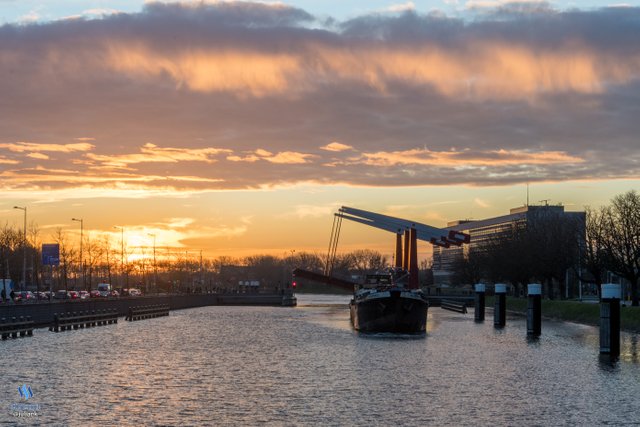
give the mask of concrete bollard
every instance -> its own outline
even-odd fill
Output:
[[[528,284],[528,297],[527,320],[527,335],[536,337],[541,335],[541,296],[542,288],[541,284]]]
[[[480,322],[484,321],[485,317],[485,284],[479,283],[474,285],[475,289],[475,310],[474,319],[476,322]]]
[[[506,284],[496,284],[495,287],[494,319],[494,327],[499,328],[503,328],[506,324]]]
[[[620,353],[620,302],[621,288],[619,284],[602,284],[602,290],[600,308],[600,353],[609,355],[616,358]]]

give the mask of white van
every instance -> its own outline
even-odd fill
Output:
[[[106,297],[110,296],[111,290],[111,285],[107,283],[100,283],[97,285],[97,289],[100,293],[101,298],[102,297]]]

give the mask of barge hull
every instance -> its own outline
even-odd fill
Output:
[[[377,333],[381,332],[415,334],[422,334],[426,332],[426,325],[428,305],[427,301],[411,298],[404,298],[397,296],[391,296],[384,298],[379,298],[363,301],[352,301],[350,304],[350,312],[352,323],[355,329],[361,332],[370,333]]]

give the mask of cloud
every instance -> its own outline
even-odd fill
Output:
[[[329,205],[299,205],[295,206],[293,211],[283,216],[284,218],[288,218],[293,217],[300,219],[309,218],[317,218],[330,217],[332,213],[336,211],[340,205],[339,203],[333,203]]]
[[[352,146],[344,144],[335,141],[321,147],[319,147],[323,150],[335,152],[339,152],[348,150],[352,150],[353,148]]]
[[[486,201],[482,199],[476,197],[475,199],[474,197],[474,203],[478,206],[482,208],[488,208],[492,206]]]
[[[583,163],[584,159],[568,155],[562,152],[529,152],[517,150],[509,151],[502,149],[494,151],[475,153],[468,151],[456,151],[436,152],[425,149],[413,149],[399,152],[387,152],[363,153],[360,157],[352,158],[351,162],[380,166],[411,165],[423,165],[457,167],[468,167],[472,166],[479,167],[491,166],[551,164]]]
[[[42,153],[36,152],[34,153],[29,153],[27,156],[34,159],[47,160],[50,158],[48,155]]]
[[[214,156],[231,152],[227,149],[209,148],[196,149],[182,148],[162,148],[151,143],[147,143],[140,149],[140,153],[120,155],[101,155],[90,153],[85,157],[106,166],[121,168],[129,167],[129,165],[143,163],[171,163],[197,161],[198,162],[213,163],[217,160],[212,157]]]
[[[276,164],[301,164],[308,163],[312,157],[317,157],[312,154],[289,151],[280,152],[275,154],[263,149],[259,149],[252,153],[244,156],[234,155],[227,156],[227,160],[234,162],[246,162],[253,163],[262,160]]]
[[[0,148],[7,149],[10,151],[19,153],[30,152],[58,152],[62,153],[81,152],[89,151],[95,147],[92,144],[86,143],[58,144],[46,144],[27,142],[18,142],[16,143],[0,143]]]
[[[91,18],[98,18],[103,17],[109,15],[117,14],[122,12],[115,9],[105,8],[91,8],[93,9],[89,9],[82,11],[81,16],[83,16]]]
[[[408,2],[400,4],[395,4],[388,6],[385,10],[385,11],[390,12],[402,12],[411,11],[415,10],[415,5],[412,1],[408,1]]]
[[[4,156],[0,156],[0,164],[11,165],[21,163],[18,161],[14,160],[5,158]]]
[[[76,19],[30,25],[0,26],[0,136],[0,192],[51,192],[111,194],[158,194],[237,189],[279,188],[304,183],[353,186],[506,185],[523,182],[640,178],[640,154],[637,149],[640,84],[640,7],[559,11],[544,2],[475,2],[465,4],[478,12],[470,19],[411,11],[365,15],[345,21],[318,19],[303,10],[280,4],[230,2],[148,3],[140,13],[108,13],[97,19]]]

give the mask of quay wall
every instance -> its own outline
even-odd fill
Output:
[[[46,326],[53,322],[54,314],[58,313],[101,310],[110,309],[116,309],[119,316],[126,316],[130,307],[163,304],[168,304],[171,310],[175,310],[205,306],[230,305],[283,306],[283,298],[292,295],[291,293],[257,293],[253,294],[233,293],[206,293],[204,294],[186,294],[107,298],[100,298],[81,300],[61,300],[43,301],[13,304],[5,302],[0,304],[0,317],[8,320],[13,317],[30,316],[37,326]]]

